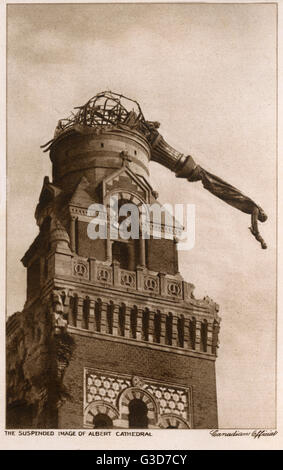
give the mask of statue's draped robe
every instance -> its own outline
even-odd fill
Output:
[[[221,199],[230,205],[248,214],[251,214],[252,226],[250,227],[250,231],[261,244],[263,249],[268,247],[260,235],[257,224],[258,219],[263,222],[268,218],[264,212],[253,200],[246,196],[233,186],[216,176],[203,169],[203,168],[197,165],[188,180],[191,181],[197,181],[201,180],[204,188],[211,192],[212,194]]]

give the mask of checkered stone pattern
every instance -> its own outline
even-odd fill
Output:
[[[115,407],[118,407],[118,399],[122,392],[127,389],[133,387],[133,381],[132,377],[109,375],[111,374],[103,374],[96,371],[86,370],[86,392],[85,396],[86,400],[85,406],[95,401],[103,401],[110,404]],[[159,411],[159,416],[168,415],[173,415],[182,419],[188,422],[189,420],[188,389],[161,384],[144,379],[142,379],[139,388],[152,396],[154,400],[158,405]]]
[[[131,387],[131,383],[130,379],[124,378],[120,378],[116,376],[105,375],[101,375],[97,373],[93,373],[88,371],[86,375],[86,404],[96,401],[102,400],[111,404],[115,406],[117,405],[117,399],[120,392],[126,388]]]
[[[156,399],[159,404],[159,409],[160,415],[167,414],[172,414],[177,415],[186,420],[188,419],[188,394],[186,390],[174,387],[170,387],[150,384],[144,388]]]

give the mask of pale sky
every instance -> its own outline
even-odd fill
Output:
[[[30,5],[8,5],[8,230],[7,315],[23,308],[26,283],[25,270],[19,261],[38,232],[33,215],[45,175],[51,176],[51,162],[39,147],[52,138],[58,120],[68,116],[71,110],[102,90],[112,90],[138,100],[147,119],[161,122],[160,132],[172,146],[186,154],[191,154],[200,165],[238,188],[262,206],[269,218],[260,228],[269,248],[263,251],[249,232],[250,217],[227,205],[203,189],[201,183],[191,183],[175,178],[174,174],[155,163],[151,163],[151,184],[159,193],[160,203],[196,204],[196,245],[190,252],[180,252],[180,270],[185,279],[196,286],[195,297],[211,296],[220,306],[221,325],[219,356],[216,363],[218,399],[219,425],[225,428],[270,428],[275,426],[275,343],[276,309],[275,273],[276,172],[276,6],[272,4],[132,4]]]

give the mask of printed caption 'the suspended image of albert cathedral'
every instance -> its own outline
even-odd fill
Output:
[[[209,298],[198,300],[193,295],[194,286],[183,279],[178,270],[177,239],[165,235],[176,227],[167,225],[163,214],[159,229],[161,235],[158,239],[152,235],[156,227],[150,222],[150,236],[146,239],[141,236],[137,239],[111,238],[110,229],[106,238],[91,239],[88,235],[89,224],[93,217],[88,210],[94,203],[109,208],[109,200],[114,194],[120,206],[127,203],[135,204],[139,210],[144,205],[158,203],[158,196],[149,183],[149,160],[156,161],[190,181],[201,181],[206,189],[235,207],[252,215],[252,233],[262,246],[266,247],[258,231],[257,222],[266,220],[263,210],[233,187],[196,165],[193,159],[178,152],[167,144],[158,131],[159,123],[145,120],[138,103],[111,92],[102,92],[90,100],[68,119],[59,121],[54,138],[44,146],[52,162],[52,182],[45,176],[35,213],[39,233],[22,259],[27,271],[27,297],[23,311],[12,314],[7,323],[7,428],[152,428],[217,428],[217,408],[215,370],[219,329],[218,305]]]

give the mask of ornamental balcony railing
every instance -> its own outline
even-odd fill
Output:
[[[131,271],[120,268],[119,262],[108,263],[99,262],[93,259],[73,257],[72,274],[76,279],[86,280],[101,286],[122,288],[131,291],[136,291],[144,293],[150,296],[161,296],[173,300],[184,300],[186,296],[190,297],[193,287],[191,284],[184,282],[180,274],[172,275],[150,271],[143,267],[137,267],[136,271]]]

